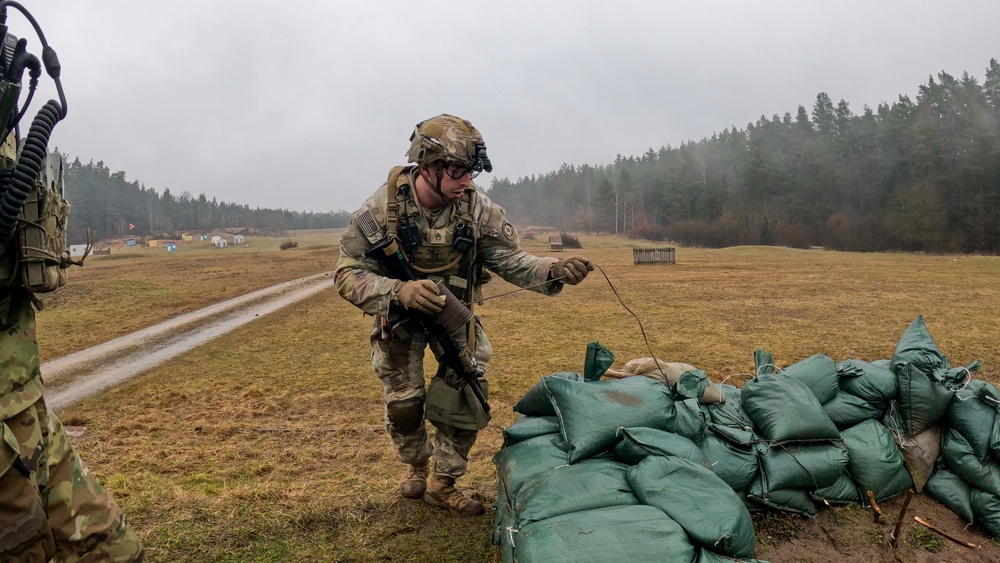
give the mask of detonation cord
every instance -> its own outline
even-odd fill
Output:
[[[590,263],[602,274],[620,304],[637,322],[643,339],[651,358],[654,358],[654,362],[662,377],[667,381],[667,376],[660,365],[660,361],[655,359],[655,355],[652,350],[640,318],[626,305],[609,277],[603,269],[597,264],[591,261]],[[534,285],[527,286],[476,301],[476,303],[480,304],[486,301],[507,296],[523,291],[544,286],[556,281],[563,280],[566,276],[559,276]],[[466,307],[471,304],[465,303]]]

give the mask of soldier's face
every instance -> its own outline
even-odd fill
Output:
[[[464,191],[470,187],[472,181],[468,173],[463,174],[457,178],[453,178],[448,172],[443,170],[441,175],[440,188],[440,197],[444,203],[449,204],[455,203],[460,200]],[[432,168],[429,175],[432,179],[436,179],[437,175],[437,170]]]

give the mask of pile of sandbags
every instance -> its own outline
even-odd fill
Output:
[[[602,561],[607,560],[752,561],[756,543],[750,511],[779,510],[814,516],[818,505],[857,503],[888,499],[915,487],[947,505],[966,520],[978,522],[1000,539],[1000,428],[997,421],[1000,393],[993,385],[970,379],[979,363],[953,369],[931,339],[921,316],[903,334],[890,360],[870,362],[848,359],[839,363],[821,353],[779,370],[766,350],[755,351],[755,375],[742,387],[713,384],[693,366],[648,358],[630,361],[623,370],[612,370],[606,357],[599,369],[593,369],[591,344],[584,376],[569,371],[544,377],[513,407],[522,416],[504,432],[505,444],[495,456],[499,489],[493,537],[505,561]]]

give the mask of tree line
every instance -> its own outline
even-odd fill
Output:
[[[627,234],[635,237],[715,247],[748,244],[773,244],[797,247],[820,246],[842,250],[875,251],[885,250],[1000,253],[1000,64],[992,58],[982,83],[965,72],[958,78],[943,71],[919,87],[915,99],[899,94],[897,101],[854,113],[843,98],[835,103],[827,93],[819,93],[810,110],[799,104],[796,112],[760,118],[742,128],[730,127],[708,138],[650,150],[639,156],[621,157],[607,165],[563,165],[558,171],[516,180],[494,178],[488,193],[517,223],[556,227],[561,230]]]
[[[70,243],[83,243],[86,239],[86,230],[90,229],[98,240],[138,236],[172,236],[185,231],[206,231],[229,228],[253,228],[273,230],[346,227],[352,215],[345,211],[317,213],[276,209],[252,208],[248,205],[216,201],[214,197],[210,200],[203,193],[196,197],[185,191],[176,196],[165,188],[162,194],[134,180],[128,182],[124,171],[113,172],[101,161],[84,164],[77,158],[72,160],[63,154],[65,163],[65,197],[72,205],[68,229]]]

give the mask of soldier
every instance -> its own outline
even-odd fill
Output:
[[[488,417],[469,393],[455,392],[455,374],[442,366],[426,390],[422,358],[429,341],[425,334],[391,330],[405,308],[432,315],[442,310],[442,297],[436,284],[441,281],[461,302],[472,303],[482,298],[481,287],[493,272],[509,282],[554,297],[565,283],[576,285],[595,267],[579,256],[562,259],[535,257],[521,250],[516,231],[506,218],[504,210],[478,191],[472,180],[483,170],[492,170],[483,139],[472,123],[446,113],[418,123],[410,137],[411,145],[406,154],[411,165],[391,168],[387,182],[381,185],[355,214],[342,239],[336,273],[336,285],[341,296],[375,318],[371,338],[373,367],[384,388],[385,425],[408,471],[400,485],[400,493],[407,498],[421,499],[466,517],[484,513],[483,504],[455,489],[455,480],[466,472],[468,455],[479,430],[487,425]],[[386,276],[379,263],[364,256],[371,246],[388,236],[397,239],[412,268],[424,279],[405,282]],[[477,316],[453,335],[481,364],[489,360],[493,350]],[[424,419],[435,425],[436,434],[432,448]]]

